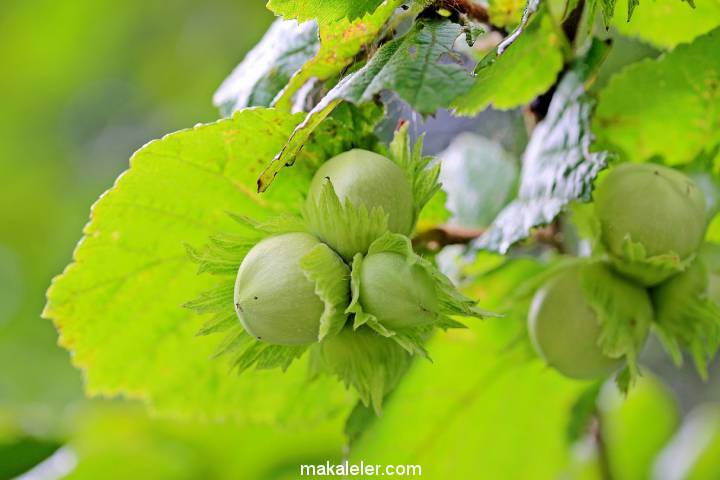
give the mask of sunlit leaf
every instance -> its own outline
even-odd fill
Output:
[[[66,478],[73,480],[125,480],[129,478],[144,478],[156,480],[197,479],[202,478],[224,480],[244,478],[251,479],[288,479],[297,477],[300,463],[340,462],[342,452],[342,419],[305,425],[300,429],[275,428],[266,426],[240,426],[231,422],[219,423],[153,418],[136,405],[108,405],[81,412],[75,419],[75,426],[67,448],[77,464]]]
[[[268,0],[267,7],[277,15],[289,19],[296,19],[301,22],[314,19],[320,24],[328,23],[346,18],[353,20],[366,14],[372,12],[382,4],[385,0]]]
[[[284,373],[272,371],[248,371],[239,376],[231,375],[227,363],[209,358],[217,346],[217,338],[195,336],[205,319],[181,306],[214,284],[210,275],[197,276],[197,267],[186,252],[184,244],[203,245],[212,234],[235,231],[241,227],[228,216],[229,211],[249,215],[260,220],[276,214],[297,211],[313,171],[299,167],[281,178],[276,189],[262,196],[255,193],[254,182],[263,164],[277,151],[301,118],[269,109],[248,109],[237,113],[230,119],[174,133],[145,146],[131,158],[131,167],[93,207],[92,216],[74,256],[74,262],[52,283],[44,316],[52,319],[60,332],[60,343],[73,352],[73,363],[84,371],[87,392],[92,395],[120,395],[144,399],[156,409],[169,412],[198,414],[207,417],[226,416],[258,421],[329,416],[350,405],[340,385],[325,377],[309,383],[301,361]]]
[[[524,0],[490,0],[488,8],[489,19],[491,24],[497,27],[513,27],[518,24],[521,18],[523,10],[527,2]]]
[[[502,43],[498,48],[487,55],[476,67],[476,77],[472,86],[468,92],[455,99],[453,106],[458,113],[464,115],[475,115],[491,105],[497,109],[510,109],[529,102],[549,89],[554,83],[563,65],[562,44],[563,40],[553,25],[553,20],[545,8],[540,8],[523,32],[501,53],[499,49],[506,45]]]
[[[681,43],[688,42],[720,25],[720,0],[696,0],[694,9],[688,2],[681,0],[652,0],[643,3],[636,9],[630,22],[622,15],[616,15],[612,22],[613,27],[625,35],[638,38],[660,48],[672,48]],[[618,5],[622,11],[628,0],[619,0]]]
[[[503,318],[475,327],[437,336],[428,347],[434,363],[416,362],[403,383],[386,402],[382,418],[367,426],[350,453],[351,461],[363,460],[367,463],[421,465],[423,478],[476,478],[480,467],[482,477],[507,479],[554,478],[560,476],[568,460],[564,427],[568,420],[572,403],[583,384],[566,380],[537,361],[528,361],[521,349],[502,350],[515,335],[514,326]],[[518,452],[522,452],[522,461],[518,461]]]
[[[289,108],[294,95],[313,78],[321,81],[329,79],[341,73],[344,68],[349,65],[367,44],[373,41],[402,0],[389,0],[382,5],[374,12],[352,21],[345,19],[325,24],[321,24],[319,29],[320,47],[315,56],[308,61],[294,74],[278,99],[275,105],[282,108]],[[302,103],[296,100],[296,104]]]
[[[656,60],[645,60],[632,65],[613,77],[605,89],[600,92],[593,128],[602,147],[616,149],[629,161],[641,162],[660,156],[667,165],[678,165],[688,163],[703,151],[709,151],[720,142],[720,54],[720,27],[696,39],[692,43],[680,45],[670,52]]]

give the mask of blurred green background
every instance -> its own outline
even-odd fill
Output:
[[[188,1],[127,0],[120,2],[77,0],[66,2],[34,0],[0,2],[0,58],[2,62],[0,124],[0,170],[5,174],[0,191],[0,478],[14,478],[69,439],[86,438],[74,449],[102,463],[98,450],[115,451],[106,461],[116,470],[117,479],[144,472],[141,478],[221,478],[215,471],[198,472],[199,465],[223,463],[229,476],[236,468],[211,456],[212,443],[234,443],[234,448],[243,448],[236,434],[227,428],[220,432],[177,423],[149,421],[140,406],[83,399],[81,373],[72,367],[68,353],[56,346],[56,333],[51,323],[40,318],[48,283],[69,261],[83,225],[88,221],[89,207],[127,166],[130,154],[144,143],[169,132],[219,117],[211,102],[212,93],[274,19],[262,2],[228,0]],[[82,463],[74,474],[83,478],[100,478],[101,466]],[[110,447],[116,443],[135,452]],[[92,435],[107,441],[92,443]],[[119,462],[134,458],[136,465]]]
[[[69,262],[92,203],[127,166],[131,153],[148,141],[169,132],[219,118],[210,100],[215,89],[274,20],[262,1],[210,0],[205,2],[137,0],[119,2],[80,0],[65,2],[15,0],[0,4],[0,91],[4,92],[0,110],[0,171],[5,174],[0,191],[0,479],[13,478],[50,456],[33,478],[190,478],[296,478],[298,463],[342,458],[342,420],[301,433],[153,418],[139,404],[110,400],[85,400],[82,391],[82,374],[73,368],[68,353],[56,346],[56,333],[51,323],[40,318],[49,281]],[[629,402],[621,405],[616,398],[606,398],[608,436],[624,473],[617,478],[634,478],[635,469],[649,467],[662,447],[666,465],[657,478],[683,478],[683,461],[699,465],[699,479],[718,471],[720,410],[707,407],[695,411],[680,429],[681,415],[708,399],[718,399],[717,382],[702,386],[691,370],[677,372],[658,359],[654,369],[666,379],[673,392],[650,378]],[[622,38],[601,76],[601,86],[613,72],[640,57],[657,55],[655,49]],[[405,428],[402,411],[393,419],[391,412],[366,451],[394,452],[394,432]],[[567,474],[574,478],[595,478],[580,445]],[[705,443],[692,441],[690,455],[681,437],[684,431],[689,439],[706,438]],[[675,446],[664,447],[679,428]],[[506,390],[501,390],[498,405],[505,405]],[[512,428],[522,429],[522,416]]]

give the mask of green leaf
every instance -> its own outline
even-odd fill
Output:
[[[213,98],[214,105],[219,108],[222,115],[228,116],[234,111],[253,106],[269,106],[278,93],[286,86],[291,77],[297,70],[317,53],[320,48],[317,25],[311,22],[300,24],[293,20],[276,19],[262,39],[246,56],[219,88]]]
[[[577,199],[589,201],[594,178],[606,165],[608,154],[604,152],[591,152],[590,148],[593,138],[589,124],[593,105],[584,88],[582,75],[575,70],[570,70],[558,86],[551,102],[547,116],[534,130],[524,155],[518,197],[500,212],[494,223],[477,242],[478,247],[505,252],[516,242],[527,237],[533,227],[549,223],[562,211],[566,204]]]
[[[267,190],[272,182],[284,166],[292,165],[297,158],[301,158],[306,163],[310,164],[303,167],[315,170],[327,159],[353,148],[377,149],[377,138],[374,133],[374,129],[383,116],[384,110],[380,105],[373,103],[357,106],[350,104],[342,104],[338,101],[319,115],[308,114],[303,122],[299,124],[279,150],[279,154],[272,160],[258,176],[257,187],[260,192]],[[285,153],[291,150],[295,153],[291,156]],[[288,164],[280,164],[284,160],[288,160]]]
[[[675,47],[679,44],[688,42],[720,25],[720,0],[696,0],[694,9],[688,2],[681,0],[651,0],[645,2],[634,11],[632,21],[628,22],[624,16],[617,15],[613,18],[612,25],[624,35],[641,39],[659,48],[668,49]],[[620,0],[618,4],[621,9],[626,4],[628,0]]]
[[[598,0],[601,6],[604,26],[605,25],[607,29],[611,23],[612,18],[614,17],[616,4],[616,0]],[[630,6],[635,5],[635,0],[631,0]],[[630,10],[628,10],[628,21],[630,16]]]
[[[318,340],[322,340],[325,336],[337,334],[345,324],[347,317],[345,310],[349,302],[350,294],[350,269],[332,249],[324,244],[319,244],[299,260],[300,264],[308,279],[315,283],[315,292],[325,305],[323,313],[320,319],[320,326]],[[347,278],[346,282],[338,282],[337,278]]]
[[[200,245],[216,234],[239,233],[247,230],[227,215],[227,211],[239,212],[264,221],[281,213],[298,211],[313,172],[302,165],[279,178],[277,188],[261,196],[255,193],[254,182],[263,164],[278,150],[301,118],[270,109],[255,108],[238,112],[230,119],[181,131],[147,144],[131,158],[131,167],[93,207],[92,217],[75,252],[73,263],[52,283],[44,316],[52,319],[60,332],[60,344],[73,352],[73,363],[84,371],[87,392],[91,395],[140,397],[157,410],[174,413],[264,421],[322,418],[352,406],[342,389],[330,379],[321,378],[309,384],[301,361],[291,367],[285,375],[278,371],[248,371],[241,376],[229,375],[226,363],[209,359],[218,346],[216,338],[195,336],[204,321],[202,317],[181,306],[216,283],[210,275],[197,275],[197,266],[187,254],[184,244]]]
[[[632,65],[613,77],[605,89],[600,92],[593,127],[601,147],[617,149],[628,160],[638,162],[646,161],[655,156],[662,157],[666,164],[677,165],[689,163],[701,152],[712,150],[720,141],[720,56],[716,54],[720,49],[720,27],[697,38],[690,44],[683,44],[656,60],[647,59]]]
[[[460,26],[447,20],[423,19],[416,22],[411,30],[403,36],[385,44],[370,60],[366,66],[341,82],[327,97],[339,98],[356,103],[367,102],[383,90],[393,90],[415,110],[424,115],[432,114],[439,108],[448,107],[452,100],[465,91],[471,84],[470,76],[460,63],[459,54],[452,50],[453,43],[463,33]],[[445,57],[448,61],[442,62]]]
[[[72,480],[126,480],[130,478],[161,480],[196,479],[282,479],[297,478],[299,459],[310,464],[341,461],[344,439],[342,434],[343,418],[306,425],[296,429],[278,428],[265,425],[240,425],[230,422],[189,421],[175,418],[167,419],[149,416],[139,405],[106,402],[94,408],[75,412],[68,448],[77,464],[65,478]]]
[[[494,26],[502,28],[511,27],[515,27],[520,22],[524,8],[527,2],[524,0],[489,0],[488,11],[490,23]]]
[[[422,114],[432,114],[439,108],[448,106],[452,100],[469,87],[471,80],[466,70],[458,64],[438,62],[440,58],[446,55],[452,59],[457,55],[451,47],[461,33],[461,27],[446,20],[425,19],[416,22],[412,29],[403,36],[383,45],[364,67],[341,80],[318,104],[292,134],[286,145],[267,167],[258,182],[261,191],[268,187],[274,177],[284,166],[291,165],[311,134],[343,100],[357,104],[370,102],[383,90],[394,90],[417,111]]]
[[[384,3],[374,12],[351,22],[347,18],[319,26],[320,47],[315,56],[308,60],[292,77],[276,101],[275,107],[290,109],[293,98],[303,86],[313,79],[322,81],[330,79],[341,73],[343,69],[351,63],[364,47],[374,40],[381,32],[390,17],[402,0],[391,0]],[[302,99],[296,99],[294,104],[300,104]]]
[[[301,22],[314,19],[320,24],[330,23],[336,21],[346,18],[352,20],[372,12],[382,4],[384,0],[269,0],[266,6],[277,15],[289,19],[296,19]]]
[[[519,173],[519,160],[509,153],[496,141],[470,133],[464,133],[457,136],[446,150],[440,154],[442,165],[441,177],[447,197],[447,205],[452,214],[452,222],[466,227],[479,228],[488,226],[502,209],[513,197],[517,189]]]
[[[503,110],[526,104],[549,89],[554,84],[563,64],[563,38],[553,25],[553,19],[544,7],[534,15],[525,30],[518,29],[516,39],[511,43],[502,42],[497,49],[487,55],[476,67],[476,77],[470,89],[454,100],[453,107],[458,114],[472,116],[484,110],[489,106]]]
[[[582,387],[582,383],[569,381],[537,362],[528,362],[525,350],[503,348],[518,334],[518,323],[498,320],[464,330],[455,330],[434,337],[428,346],[435,363],[417,362],[391,396],[386,399],[382,418],[368,426],[349,453],[351,462],[363,460],[367,463],[421,465],[423,478],[478,478],[478,467],[482,478],[523,479],[536,478],[558,478],[569,460],[564,428],[568,421],[570,406]],[[522,461],[518,461],[518,452],[522,452]]]

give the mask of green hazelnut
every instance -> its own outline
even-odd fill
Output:
[[[674,169],[654,164],[636,164],[626,163],[613,168],[595,191],[594,197],[597,217],[600,221],[602,240],[609,253],[618,261],[614,264],[619,270],[646,285],[656,284],[673,273],[672,271],[657,275],[634,275],[632,270],[623,268],[625,253],[624,246],[627,239],[643,246],[647,258],[674,253],[682,260],[690,258],[699,248],[703,240],[706,227],[705,199],[703,193],[692,179]]]
[[[434,281],[430,274],[418,264],[409,264],[405,257],[396,253],[382,252],[368,255],[361,263],[359,300],[364,312],[374,315],[383,326],[392,329],[401,329],[431,323],[437,318],[438,302]]]
[[[559,272],[546,283],[534,296],[529,313],[528,326],[530,337],[537,352],[548,364],[567,377],[582,379],[591,379],[604,377],[620,367],[624,362],[620,359],[611,358],[604,354],[599,344],[601,328],[597,314],[588,302],[583,291],[580,267],[570,267]],[[640,288],[629,282],[618,278],[622,284],[621,288],[636,289],[632,298],[643,298],[647,303],[646,308],[649,313],[651,308],[647,294]]]
[[[412,185],[401,168],[386,157],[370,151],[359,149],[354,149],[336,156],[324,163],[316,172],[309,189],[308,202],[312,204],[317,201],[324,180],[328,177],[338,197],[343,202],[348,201],[357,207],[363,205],[369,210],[378,207],[382,209],[388,217],[388,227],[390,231],[407,235],[411,233],[414,227],[414,203]],[[318,233],[323,238],[323,232]]]
[[[324,310],[324,304],[315,291],[315,284],[307,278],[300,264],[300,259],[318,244],[319,240],[307,233],[288,233],[267,238],[261,241],[250,250],[240,265],[235,285],[234,300],[237,314],[245,330],[257,339],[273,344],[282,345],[297,345],[317,342],[321,316]],[[339,277],[337,281],[348,281]]]

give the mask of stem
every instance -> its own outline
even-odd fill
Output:
[[[441,225],[422,232],[412,240],[416,246],[421,245],[432,251],[437,251],[448,245],[459,244],[468,244],[482,235],[486,231],[483,229],[468,229],[463,227],[459,227],[451,225]]]

